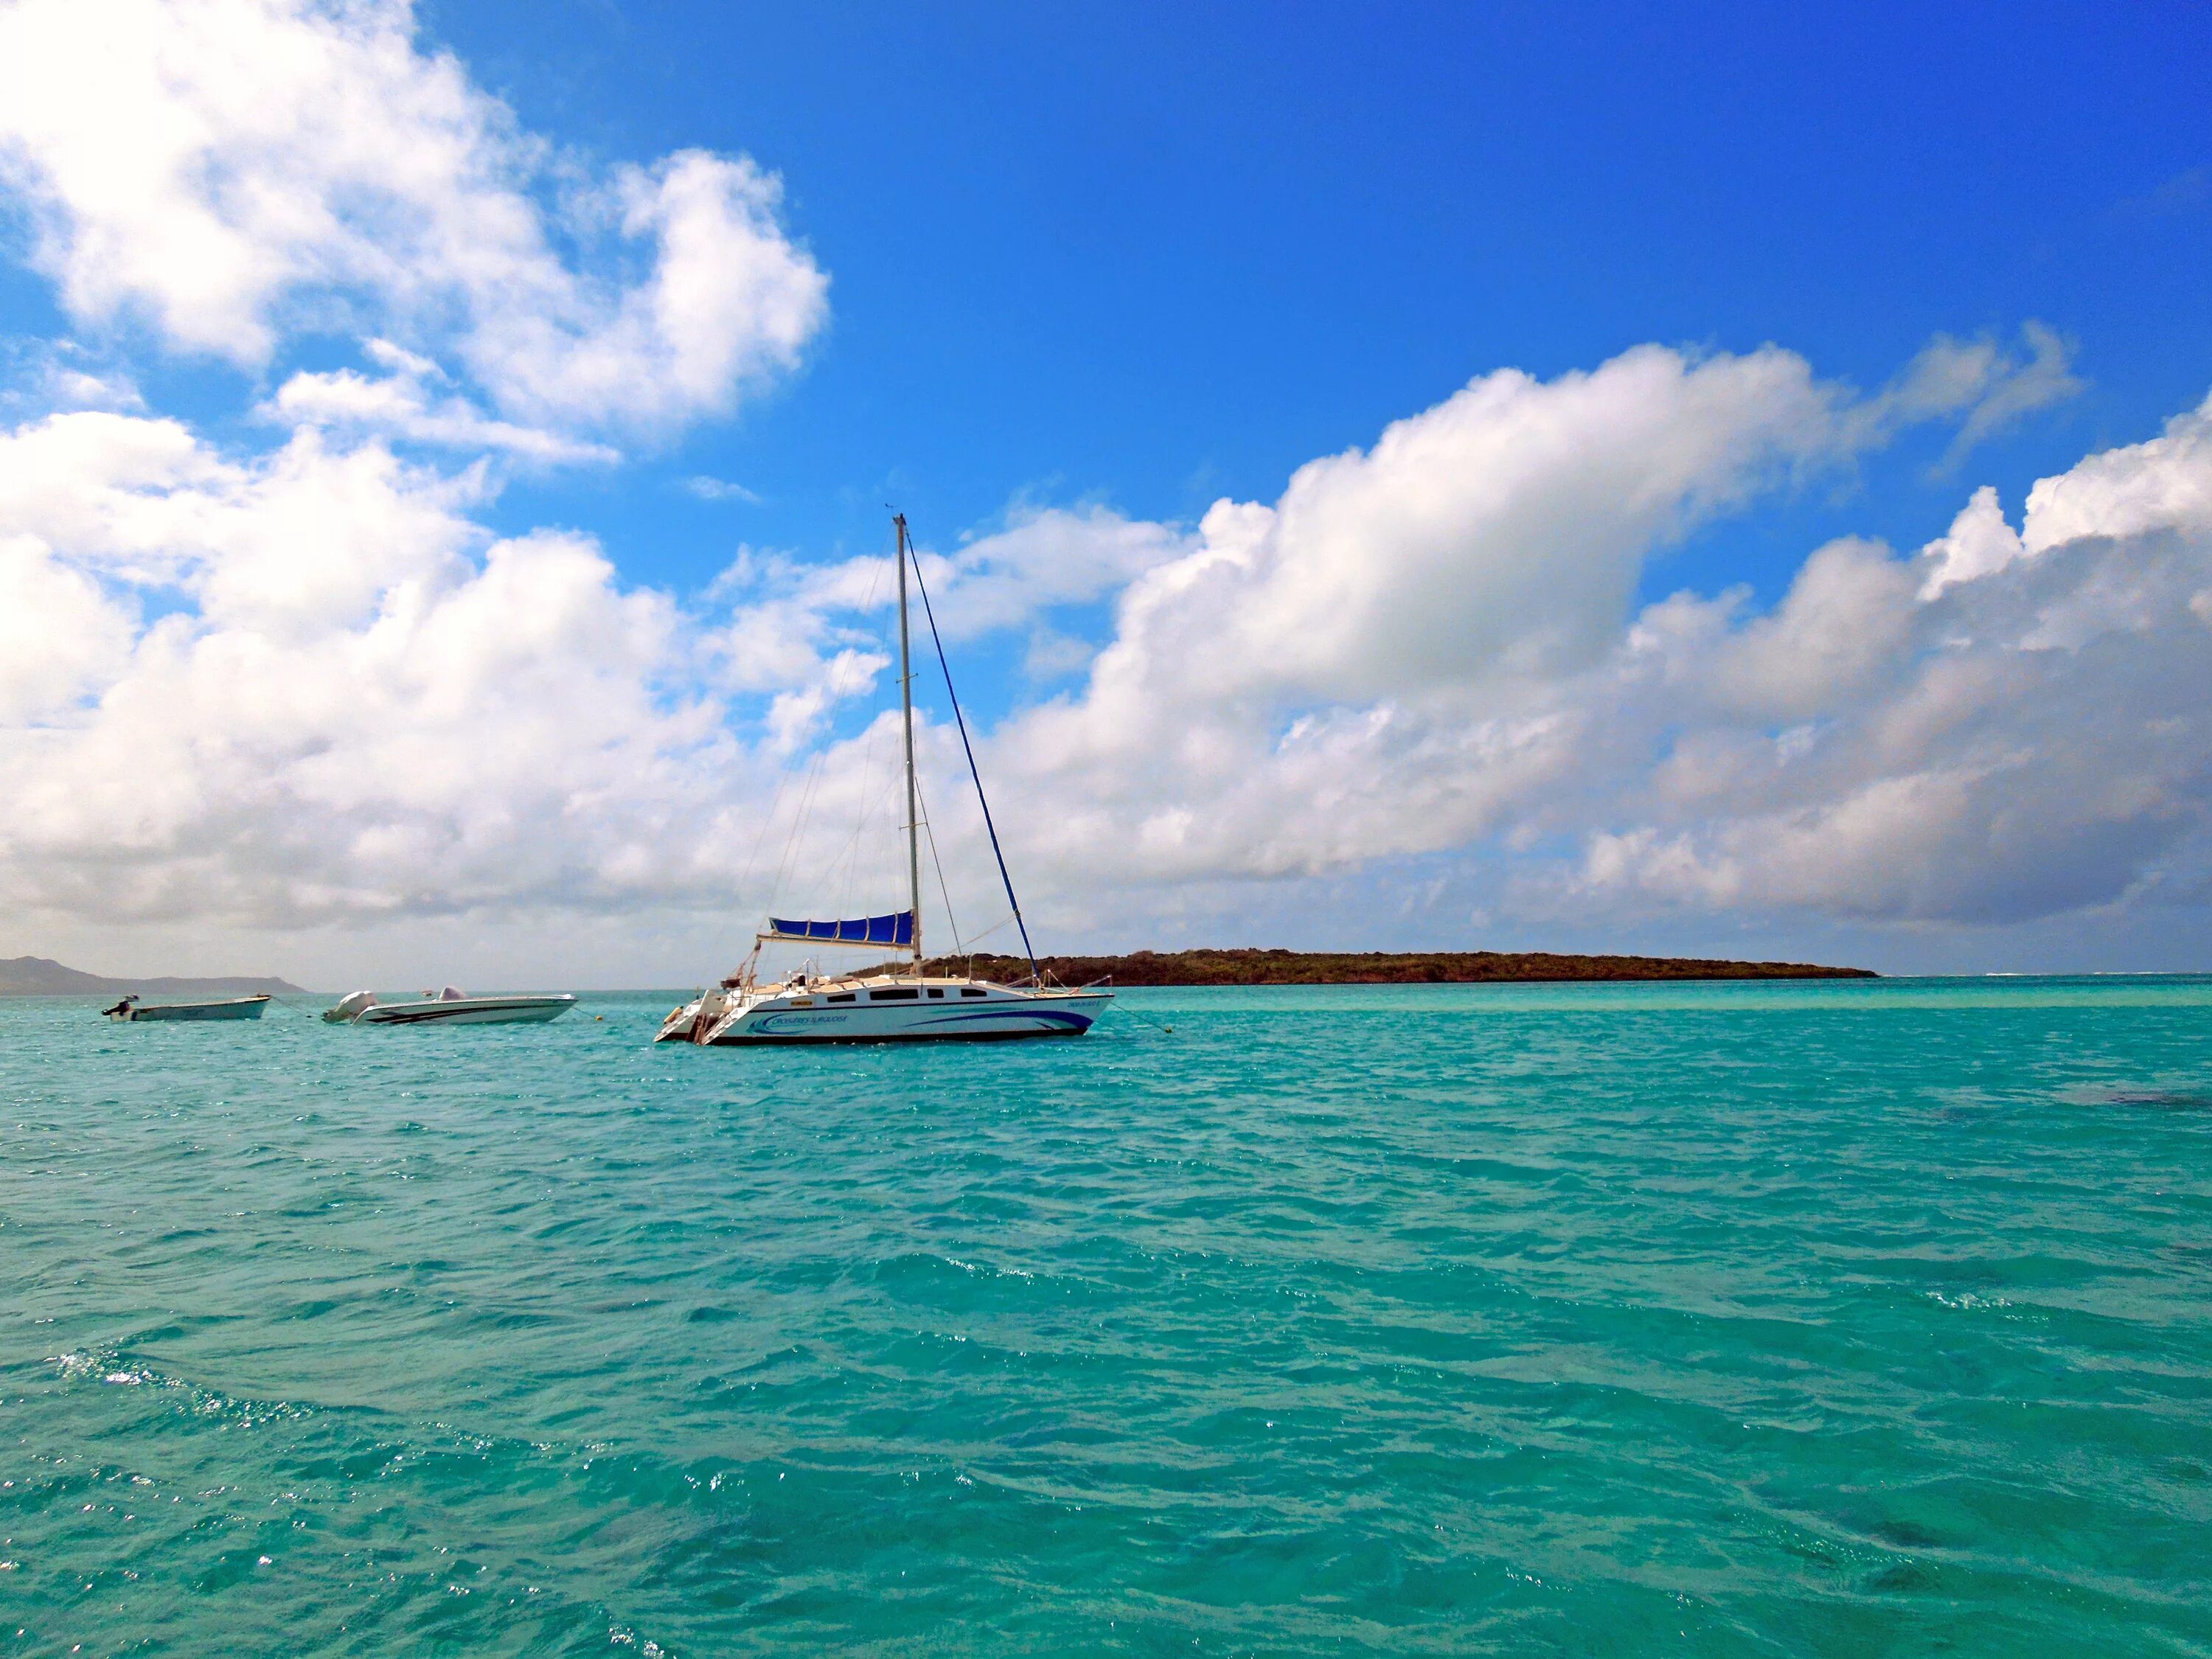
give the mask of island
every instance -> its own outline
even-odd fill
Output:
[[[162,976],[132,979],[107,977],[71,969],[50,959],[24,957],[0,961],[0,996],[71,995],[239,996],[296,994],[303,989],[281,978],[228,976],[196,978]]]
[[[1040,971],[1071,987],[1108,978],[1120,986],[1225,986],[1875,978],[1873,970],[1803,963],[1540,952],[1318,952],[1271,949],[1196,949],[1167,953],[1142,951],[1121,956],[1049,956],[1036,959]],[[992,954],[935,958],[924,965],[930,973],[966,974],[1003,981],[1027,977],[1030,965],[1021,957]]]

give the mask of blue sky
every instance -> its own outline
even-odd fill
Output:
[[[789,222],[832,274],[835,319],[803,374],[738,422],[693,433],[664,476],[703,472],[744,482],[765,504],[696,507],[624,477],[625,562],[660,580],[702,579],[738,537],[810,550],[875,545],[886,494],[940,538],[990,521],[1013,498],[1101,498],[1146,518],[1193,519],[1219,495],[1268,499],[1304,460],[1354,445],[1495,367],[1556,375],[1648,340],[1743,351],[1771,340],[1864,387],[1886,381],[1935,333],[2003,335],[2040,318],[2074,340],[2089,392],[1979,452],[1966,472],[2016,495],[2087,448],[2143,438],[2212,384],[2212,331],[2202,275],[2212,256],[2212,20],[2198,7],[1711,8],[1692,20],[1624,7],[1413,8],[1385,20],[1350,8],[965,7],[946,11],[554,3],[434,6],[424,21],[538,129],[611,154],[641,158],[691,143],[749,151],[784,176]],[[1940,532],[1955,508],[1955,481],[1923,477],[1944,445],[1932,432],[1869,464],[1863,484],[1716,530],[1653,580],[1748,580],[1771,596],[1814,541],[1849,529],[1914,544]],[[512,522],[563,508],[558,491],[509,499]]]
[[[25,665],[0,708],[29,805],[0,824],[0,872],[38,946],[297,965],[308,975],[441,953],[497,979],[544,961],[635,981],[708,957],[767,896],[738,865],[799,778],[848,766],[889,699],[878,577],[890,501],[937,553],[963,680],[1047,930],[1062,944],[1557,945],[1848,957],[1890,968],[2203,967],[2212,738],[2201,690],[2212,391],[2212,15],[2197,7],[1636,8],[777,8],[572,1],[19,1],[1,9],[0,258],[0,540],[21,550]]]

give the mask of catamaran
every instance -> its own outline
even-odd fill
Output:
[[[739,970],[668,1016],[656,1039],[709,1045],[1003,1039],[1083,1035],[1105,1010],[1113,994],[1103,984],[1072,988],[1048,983],[1038,969],[991,817],[905,518],[895,514],[909,907],[903,910],[865,917],[823,920],[770,916]],[[966,975],[925,972],[921,925],[919,790],[915,771],[908,575],[911,562],[1000,873],[1032,971],[1027,981],[1012,986]],[[756,975],[762,948],[775,941],[906,954],[911,960],[858,975],[824,975],[811,965],[765,984]]]

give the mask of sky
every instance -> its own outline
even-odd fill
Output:
[[[911,520],[1012,869],[1041,951],[1271,944],[1316,948],[1623,950],[1841,961],[1898,972],[2212,969],[2212,15],[2196,7],[1540,8],[842,7],[362,0],[0,0],[0,949],[110,972],[276,972],[308,984],[690,985],[730,966],[766,910],[884,910],[902,903],[888,513]],[[1012,942],[934,663],[916,680],[932,842],[924,921],[931,945]]]

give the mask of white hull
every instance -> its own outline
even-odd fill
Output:
[[[671,1013],[658,1040],[688,1041],[710,1046],[995,1040],[1080,1036],[1105,1012],[1112,994],[1103,990],[1018,989],[981,981],[945,979],[886,980],[767,986],[754,991],[716,991]]]
[[[432,1000],[369,1005],[348,1022],[356,1025],[391,1026],[444,1025],[548,1022],[560,1017],[575,1004],[574,995],[562,994]]]
[[[185,1020],[196,1021],[258,1019],[270,999],[267,994],[250,997],[196,1003],[135,1005],[108,1015],[111,1019],[132,1022]]]

